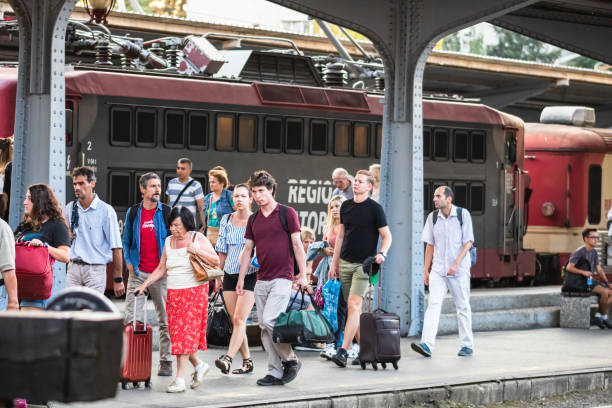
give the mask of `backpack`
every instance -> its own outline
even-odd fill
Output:
[[[167,236],[169,236],[170,232],[168,220],[169,215],[171,211],[171,207],[167,205],[162,203],[162,213],[166,229]],[[139,203],[129,208],[129,214],[130,228],[133,228],[133,224],[135,220],[138,210],[141,204]]]
[[[473,243],[469,251],[471,259],[471,266],[472,268],[475,264],[477,260],[477,248],[474,243]],[[461,228],[463,225],[462,212],[463,208],[461,207],[456,206],[457,214],[457,218]],[[434,227],[436,223],[438,218],[439,210],[435,210],[434,212],[433,210],[432,220]]]
[[[299,269],[294,252],[291,239],[291,235],[289,231],[287,220],[287,208],[289,207],[280,204],[279,213],[280,219],[283,230],[286,232],[288,237],[290,254],[293,260],[294,277],[299,274]],[[259,212],[259,209],[251,215],[248,221],[251,231],[256,217]]]

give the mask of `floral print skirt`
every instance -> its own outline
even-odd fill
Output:
[[[208,283],[194,287],[182,289],[167,289],[167,305],[166,305],[170,338],[172,346],[172,355],[181,355],[197,353],[197,350],[207,350],[206,339],[206,335],[208,300]]]

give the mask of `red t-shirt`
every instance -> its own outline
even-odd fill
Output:
[[[289,238],[287,232],[283,228],[280,218],[280,204],[279,203],[269,216],[265,217],[261,211],[258,211],[252,226],[248,223],[245,233],[245,238],[253,240],[256,247],[258,262],[260,266],[257,277],[258,280],[268,281],[279,278],[285,279],[293,281],[294,277],[293,266],[293,259],[291,256]],[[300,232],[300,225],[296,211],[292,207],[287,207],[287,223],[290,233]]]
[[[153,219],[156,209],[147,210],[142,207],[140,221],[140,263],[138,267],[140,271],[148,273],[153,272],[159,263],[158,246],[155,231]]]

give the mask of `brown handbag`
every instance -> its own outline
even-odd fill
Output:
[[[190,254],[189,259],[193,269],[195,279],[199,282],[202,281],[206,282],[212,280],[216,279],[218,277],[223,276],[223,271],[209,264],[196,255],[194,254]],[[194,242],[197,235],[195,232],[192,236],[192,243]]]

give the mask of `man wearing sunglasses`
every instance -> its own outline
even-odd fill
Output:
[[[568,289],[578,291],[591,291],[597,294],[599,301],[599,307],[594,319],[594,323],[602,329],[608,328],[612,328],[612,324],[608,319],[607,311],[612,304],[612,292],[606,275],[603,269],[599,263],[597,252],[595,248],[598,242],[599,236],[596,229],[588,228],[581,232],[585,245],[580,247],[571,255],[565,272],[572,275],[566,276],[565,285]],[[599,280],[594,280],[589,288],[587,282],[588,278],[593,278],[597,273]]]

